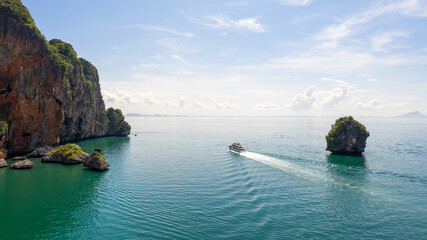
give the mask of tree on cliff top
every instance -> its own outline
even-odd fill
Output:
[[[18,20],[22,22],[24,24],[28,26],[36,32],[40,37],[44,38],[39,30],[36,26],[34,21],[30,13],[26,7],[22,4],[21,0],[1,0],[0,3],[0,14],[2,14]]]
[[[125,121],[124,122],[124,117],[120,109],[116,109],[109,107],[106,111],[107,122],[108,130],[108,134],[113,135],[128,135],[131,129],[130,125]]]

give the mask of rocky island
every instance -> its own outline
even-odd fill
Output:
[[[125,121],[122,112],[118,109],[110,108],[106,110],[102,96],[97,69],[87,60],[79,58],[71,45],[58,39],[47,41],[35,25],[34,21],[26,7],[18,0],[6,0],[0,2],[0,159],[5,157],[7,151],[10,155],[25,154],[44,146],[51,146],[86,139],[107,136],[126,136],[130,134],[130,125]]]
[[[364,152],[366,145],[366,141],[369,136],[369,133],[364,125],[355,120],[351,115],[347,117],[342,117],[336,120],[335,124],[332,125],[330,130],[326,137],[327,146],[326,150],[330,151],[334,154],[338,154],[359,155]]]

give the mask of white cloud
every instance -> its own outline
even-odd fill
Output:
[[[225,102],[219,102],[214,98],[212,98],[212,100],[214,103],[216,108],[219,109],[226,109],[230,110],[238,106],[236,105],[238,104],[232,104],[227,101]]]
[[[239,30],[244,29],[252,31],[257,33],[261,33],[266,31],[266,27],[260,23],[259,23],[257,18],[247,18],[235,20],[231,19],[228,17],[224,15],[213,15],[206,18],[212,21],[210,22],[202,22],[199,20],[194,22],[196,23],[210,28],[219,29],[235,29]]]
[[[244,7],[248,5],[247,2],[248,1],[236,1],[234,2],[228,2],[223,4],[224,6],[229,7]]]
[[[427,56],[409,56],[401,54],[397,54],[385,56],[376,56],[369,52],[363,51],[339,50],[335,51],[309,52],[298,55],[285,56],[281,58],[270,59],[267,63],[254,65],[236,66],[235,69],[243,70],[260,70],[264,71],[275,70],[292,70],[327,74],[338,73],[347,73],[351,71],[359,71],[360,69],[388,67],[410,65],[424,65],[427,60]]]
[[[279,0],[280,3],[284,5],[299,6],[306,6],[310,4],[311,4],[312,0]]]
[[[151,93],[140,93],[141,100],[142,100],[141,102],[146,104],[153,105],[157,104],[161,104],[162,102],[153,98],[153,94]]]
[[[184,107],[187,101],[187,98],[185,97],[181,97],[179,100],[179,105],[178,103],[179,107]]]
[[[175,54],[173,55],[171,55],[171,57],[172,59],[185,64],[186,65],[190,65],[182,56]]]
[[[109,103],[124,104],[140,104],[157,105],[162,103],[163,102],[158,100],[153,97],[154,94],[149,92],[145,93],[137,93],[125,90],[118,89],[116,90],[102,90],[102,93],[104,101]]]
[[[230,110],[234,108],[233,104],[232,104],[228,102],[225,102],[221,103],[216,103],[216,108],[219,109],[230,109]]]
[[[389,48],[395,48],[402,47],[393,43],[398,39],[396,38],[405,38],[409,36],[409,32],[396,31],[392,31],[390,32],[384,33],[377,35],[376,35],[371,38],[372,46],[373,50],[376,51],[385,51]]]
[[[367,102],[361,102],[359,98],[355,98],[352,100],[352,104],[356,106],[358,109],[369,110],[374,110],[393,109],[400,108],[405,106],[409,103],[405,102],[397,102],[390,104],[379,104],[377,99],[371,99],[371,100]]]
[[[354,87],[348,83],[344,81],[330,78],[322,78],[323,81],[328,81],[334,83],[335,87],[336,85],[337,87],[329,91],[328,95],[325,99],[321,104],[322,109],[323,108],[332,108],[334,107],[341,102],[348,99],[350,95],[354,89]]]
[[[161,67],[161,65],[159,64],[143,63],[145,64],[140,64],[136,66],[137,68],[148,69],[156,69]]]
[[[308,109],[312,107],[316,99],[315,94],[314,96],[315,86],[310,86],[312,87],[307,88],[304,93],[296,95],[293,99],[292,99],[290,104],[286,105],[286,107],[296,110],[303,110]]]
[[[404,0],[402,1],[384,1],[379,4],[375,5],[371,8],[365,11],[355,15],[343,21],[339,24],[333,25],[327,27],[317,34],[316,38],[320,40],[324,40],[337,41],[357,33],[355,27],[361,24],[369,22],[374,19],[383,15],[391,13],[398,13],[404,15],[420,17],[427,17],[427,4],[425,1],[411,0]],[[384,3],[390,3],[388,4],[382,4]]]
[[[140,29],[150,31],[156,31],[168,33],[180,36],[187,37],[191,37],[196,36],[192,33],[184,32],[177,31],[173,29],[156,26],[141,24],[137,24],[133,25],[123,26],[120,28],[127,29]]]
[[[191,107],[196,108],[203,109],[207,109],[208,107],[208,105],[207,105],[202,102],[198,100],[194,100],[190,105]]]
[[[380,81],[378,79],[374,78],[370,78],[365,81],[370,82],[375,82]]]
[[[177,52],[181,50],[182,47],[177,43],[176,39],[170,38],[162,38],[157,40],[157,44],[158,44],[165,47],[170,48],[172,50]]]
[[[111,91],[107,90],[103,90],[102,92],[103,98],[106,102],[113,103],[135,104],[141,103],[140,101],[133,96],[128,91],[122,90],[117,90]]]
[[[255,108],[260,109],[271,109],[278,108],[276,107],[278,106],[273,103],[269,101],[265,101],[265,102],[260,103],[256,105],[255,104]]]

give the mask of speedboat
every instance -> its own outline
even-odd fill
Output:
[[[239,154],[243,152],[246,152],[245,148],[239,143],[232,143],[234,144],[229,144],[228,147],[229,147],[229,151],[234,153]]]

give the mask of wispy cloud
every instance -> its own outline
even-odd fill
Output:
[[[375,56],[372,52],[364,51],[357,51],[342,49],[343,50],[331,51],[309,52],[296,55],[292,55],[271,59],[267,62],[262,64],[237,66],[235,67],[236,69],[255,70],[260,70],[264,71],[273,70],[291,70],[309,72],[328,74],[335,73],[346,73],[362,69],[399,66],[412,65],[424,65],[427,60],[427,56],[411,56],[403,54],[395,54],[387,56]]]
[[[200,25],[215,29],[226,29],[245,30],[249,30],[256,33],[261,33],[266,32],[266,26],[265,26],[258,22],[258,18],[246,18],[234,20],[224,15],[214,15],[204,18],[209,21],[198,19],[192,19],[192,22]]]
[[[351,103],[359,109],[368,110],[375,110],[392,109],[404,107],[408,105],[408,103],[406,102],[397,102],[389,104],[379,104],[377,99],[372,99],[367,102],[363,102],[358,98],[354,98]]]
[[[162,27],[150,25],[140,24],[137,24],[133,25],[123,26],[120,28],[127,29],[140,29],[150,31],[157,31],[172,34],[185,37],[191,37],[196,36],[192,33],[186,32],[181,32],[173,29]]]
[[[177,54],[175,54],[171,55],[171,57],[172,59],[185,64],[186,65],[190,65],[183,57]]]
[[[285,5],[298,6],[306,6],[312,3],[313,0],[278,0],[281,4]]]
[[[392,2],[388,1],[379,3],[375,5],[371,8],[358,14],[352,16],[338,24],[329,26],[325,28],[317,34],[316,38],[322,40],[338,41],[339,40],[356,34],[355,27],[361,24],[370,22],[372,20],[383,15],[391,13],[398,13],[404,15],[419,17],[427,17],[427,4],[425,1],[411,0],[405,0],[403,1],[396,1]]]
[[[376,35],[371,38],[372,46],[373,50],[376,51],[387,51],[387,49],[392,48],[398,48],[402,46],[400,46],[395,43],[398,38],[405,38],[409,37],[410,33],[409,32],[397,31],[392,31],[388,32]]]
[[[230,7],[244,7],[248,5],[248,4],[246,0],[242,1],[236,1],[224,3],[223,6]]]
[[[210,107],[206,104],[198,100],[194,100],[190,105],[190,107],[202,109],[206,109]]]
[[[272,102],[268,101],[266,101],[261,103],[260,103],[256,105],[255,104],[255,108],[260,109],[272,109],[277,108],[277,105]]]
[[[237,107],[239,105],[235,104],[232,104],[227,101],[223,102],[220,102],[218,101],[214,98],[212,98],[212,102],[213,101],[216,108],[219,109],[225,109],[230,110]]]

